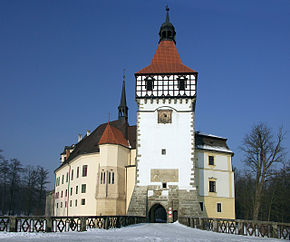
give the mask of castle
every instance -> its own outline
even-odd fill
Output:
[[[56,216],[88,216],[111,215],[132,215],[147,216],[150,222],[169,222],[176,221],[178,217],[187,215],[217,218],[235,218],[234,175],[232,168],[232,159],[233,153],[226,144],[226,138],[216,136],[195,131],[195,109],[198,73],[183,64],[176,48],[175,29],[169,19],[169,10],[167,7],[166,20],[161,26],[159,34],[159,44],[150,65],[135,73],[136,83],[137,125],[130,126],[128,122],[128,108],[126,103],[125,80],[123,82],[120,104],[118,108],[118,119],[98,126],[92,133],[88,132],[84,137],[79,137],[78,143],[71,146],[66,146],[61,156],[61,164],[55,171],[55,188],[52,194],[52,208],[50,213]]]

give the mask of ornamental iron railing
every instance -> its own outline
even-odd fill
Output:
[[[130,216],[82,216],[60,217],[22,217],[7,216],[3,217],[0,217],[0,232],[4,231],[7,232],[52,232],[85,231],[89,228],[96,228],[103,229],[118,228],[127,226],[133,224],[142,223],[146,222],[146,217]]]
[[[290,240],[290,223],[284,223],[261,221],[246,220],[236,219],[209,218],[201,218],[186,216],[178,218],[180,223],[190,227],[205,230],[223,233],[234,234],[238,235],[251,236],[261,237],[274,238],[286,239]]]

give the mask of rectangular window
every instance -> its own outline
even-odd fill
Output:
[[[65,197],[67,197],[67,191],[68,193],[67,188],[65,192]]]
[[[209,192],[216,192],[216,182],[214,181],[209,181]]]
[[[75,207],[77,207],[77,198],[75,201]]]
[[[154,86],[153,81],[154,80],[147,80],[146,83],[146,90],[148,91],[152,91]]]
[[[85,199],[81,199],[81,205],[85,205]]]
[[[70,207],[72,207],[72,200],[70,200]]]
[[[103,174],[103,184],[105,184],[105,171]]]
[[[83,165],[82,172],[82,176],[85,177],[87,176],[87,165]]]
[[[71,197],[72,196],[73,190],[73,188],[71,188],[70,193]]]
[[[108,175],[108,184],[111,184],[111,172],[109,172]]]
[[[76,186],[76,194],[78,194],[78,186]]]
[[[198,203],[200,204],[200,208],[202,212],[203,210],[203,202]]]
[[[179,79],[178,82],[178,86],[179,90],[185,90],[185,79]]]
[[[62,184],[64,184],[64,175],[62,175]]]
[[[162,155],[166,155],[166,149],[162,149],[161,152]]]
[[[209,165],[214,165],[214,156],[210,156],[208,157],[209,161]]]
[[[114,172],[112,172],[112,184],[114,184]]]
[[[60,206],[62,209],[63,203],[63,202],[61,202]]]
[[[67,171],[66,178],[66,182],[68,182],[69,173]]]
[[[86,193],[86,184],[82,184],[81,191],[81,193]]]
[[[79,176],[79,167],[77,167],[77,179]]]
[[[56,203],[56,208],[58,208],[58,203]]]
[[[61,191],[61,199],[63,196],[63,191]]]
[[[71,175],[71,180],[73,180],[73,178],[74,170],[72,168]]]
[[[100,183],[101,184],[102,184],[103,176],[103,172],[101,172]]]
[[[217,212],[221,212],[221,203],[217,203]]]
[[[167,187],[167,183],[162,183],[162,188],[166,188]]]

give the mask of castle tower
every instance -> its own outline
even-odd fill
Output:
[[[169,22],[169,10],[166,6],[166,20],[161,26],[159,34],[160,39],[157,49],[150,65],[135,73],[136,81],[136,101],[138,105],[137,120],[137,134],[136,183],[129,208],[128,214],[144,216],[148,216],[150,221],[171,221],[176,219],[178,215],[198,215],[200,210],[197,198],[197,194],[195,182],[195,158],[194,121],[195,111],[197,72],[186,66],[182,62],[176,48],[175,34],[176,34],[174,26]]]

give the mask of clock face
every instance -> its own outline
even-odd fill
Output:
[[[172,123],[172,110],[159,110],[158,113],[158,123]]]

